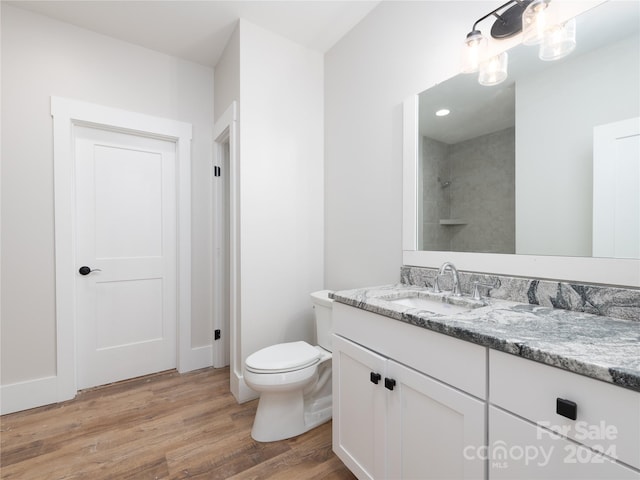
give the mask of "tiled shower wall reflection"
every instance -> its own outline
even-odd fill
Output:
[[[422,250],[465,251],[492,253],[515,253],[515,131],[513,127],[450,145],[422,136],[422,188],[423,192],[422,215]],[[445,223],[456,219],[464,223],[459,225]]]

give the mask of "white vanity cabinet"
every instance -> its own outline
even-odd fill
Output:
[[[640,393],[597,380],[500,352],[491,350],[489,357],[489,479],[640,479],[640,436]]]
[[[345,305],[336,303],[333,308],[334,327],[333,348],[333,450],[359,479],[486,479],[486,462],[482,454],[486,443],[486,348]]]

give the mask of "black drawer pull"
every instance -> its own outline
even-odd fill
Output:
[[[373,372],[371,372],[370,375],[370,381],[375,384],[377,385],[378,383],[381,379],[381,374]]]
[[[577,416],[577,404],[569,400],[557,398],[556,403],[556,413],[572,420],[576,420]]]
[[[386,378],[385,376],[385,387],[390,390],[393,390],[396,384],[396,382],[394,379]]]

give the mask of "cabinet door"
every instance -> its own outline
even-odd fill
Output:
[[[569,479],[605,479],[609,480],[640,479],[640,473],[613,461],[580,444],[570,441],[534,424],[516,417],[494,407],[489,407],[489,479],[550,479],[564,480]]]
[[[383,388],[386,359],[354,343],[348,341],[339,336],[333,335],[332,343],[333,347],[332,371],[333,391],[333,450],[351,471],[360,479],[381,479],[385,477],[385,397]],[[380,376],[376,385],[376,375]]]
[[[486,450],[485,431],[485,403],[416,371],[389,360],[387,367],[387,377],[396,381],[393,390],[387,392],[388,426],[388,478],[399,479],[482,479],[486,477],[486,455],[475,454]]]

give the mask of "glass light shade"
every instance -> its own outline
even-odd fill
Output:
[[[576,18],[570,20],[563,25],[555,25],[547,29],[539,51],[539,59],[546,61],[550,61],[557,60],[566,56],[572,52],[576,46]]]
[[[468,34],[463,47],[462,68],[462,73],[473,73],[478,71],[481,63],[484,59],[486,55],[487,45],[487,40],[480,31],[475,30]]]
[[[549,4],[549,0],[533,0],[526,8],[522,16],[522,29],[523,35],[522,42],[526,45],[533,45],[540,44],[543,40],[545,32],[549,24],[549,12],[546,10]]]
[[[499,84],[507,78],[507,74],[508,56],[506,52],[500,54],[492,57],[481,65],[478,81],[482,86],[490,86]]]

